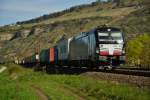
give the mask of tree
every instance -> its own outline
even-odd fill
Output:
[[[139,65],[140,57],[142,51],[143,45],[140,41],[137,40],[137,37],[136,39],[130,40],[127,44],[127,49],[126,47],[127,55],[127,60],[129,61],[127,61],[129,65],[130,65],[134,66]]]
[[[128,41],[126,49],[127,63],[130,65],[137,67],[139,66],[143,68],[150,68],[150,35],[146,34],[142,34],[144,35],[141,35],[137,37],[134,39]]]
[[[139,37],[139,41],[141,41],[142,42],[144,46],[140,57],[141,61],[141,65],[145,68],[150,68],[150,35],[146,34],[144,34]]]

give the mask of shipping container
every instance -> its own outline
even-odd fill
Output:
[[[40,54],[40,63],[42,64],[46,64],[50,62],[49,57],[49,49],[45,49],[41,51]]]
[[[58,50],[57,46],[54,46],[54,63],[57,64],[58,58]]]

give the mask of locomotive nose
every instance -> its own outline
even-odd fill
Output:
[[[118,44],[102,44],[98,47],[100,47],[100,52],[98,53],[102,56],[109,56],[107,55],[114,56],[118,56],[122,55],[122,45]]]
[[[106,56],[110,55],[114,56],[118,56],[122,55],[122,52],[118,50],[114,50],[112,54],[108,51],[100,51],[99,55],[100,53],[100,56]]]

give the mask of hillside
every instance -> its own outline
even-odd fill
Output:
[[[8,59],[13,60],[14,58],[18,58],[21,59],[32,54],[38,49],[42,49],[47,48],[54,45],[64,34],[68,37],[74,36],[82,31],[87,31],[95,27],[100,25],[107,24],[111,26],[116,26],[122,28],[125,33],[126,33],[126,37],[127,39],[136,37],[140,34],[146,33],[150,34],[150,4],[149,0],[121,0],[123,1],[119,4],[121,5],[115,5],[117,4],[111,2],[107,3],[94,3],[86,5],[82,5],[70,8],[61,12],[45,15],[28,21],[20,22],[14,25],[8,25],[1,27],[0,28],[0,55],[5,58],[10,58]]]

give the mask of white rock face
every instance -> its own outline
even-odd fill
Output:
[[[20,33],[23,33],[20,35],[24,38],[25,38],[30,34],[31,30],[24,30]]]
[[[15,33],[15,38],[21,37],[22,38],[27,38],[31,31],[32,30],[30,30],[24,29],[26,30],[22,30]]]
[[[1,34],[0,37],[1,42],[2,41],[9,40],[13,38],[14,34]]]

